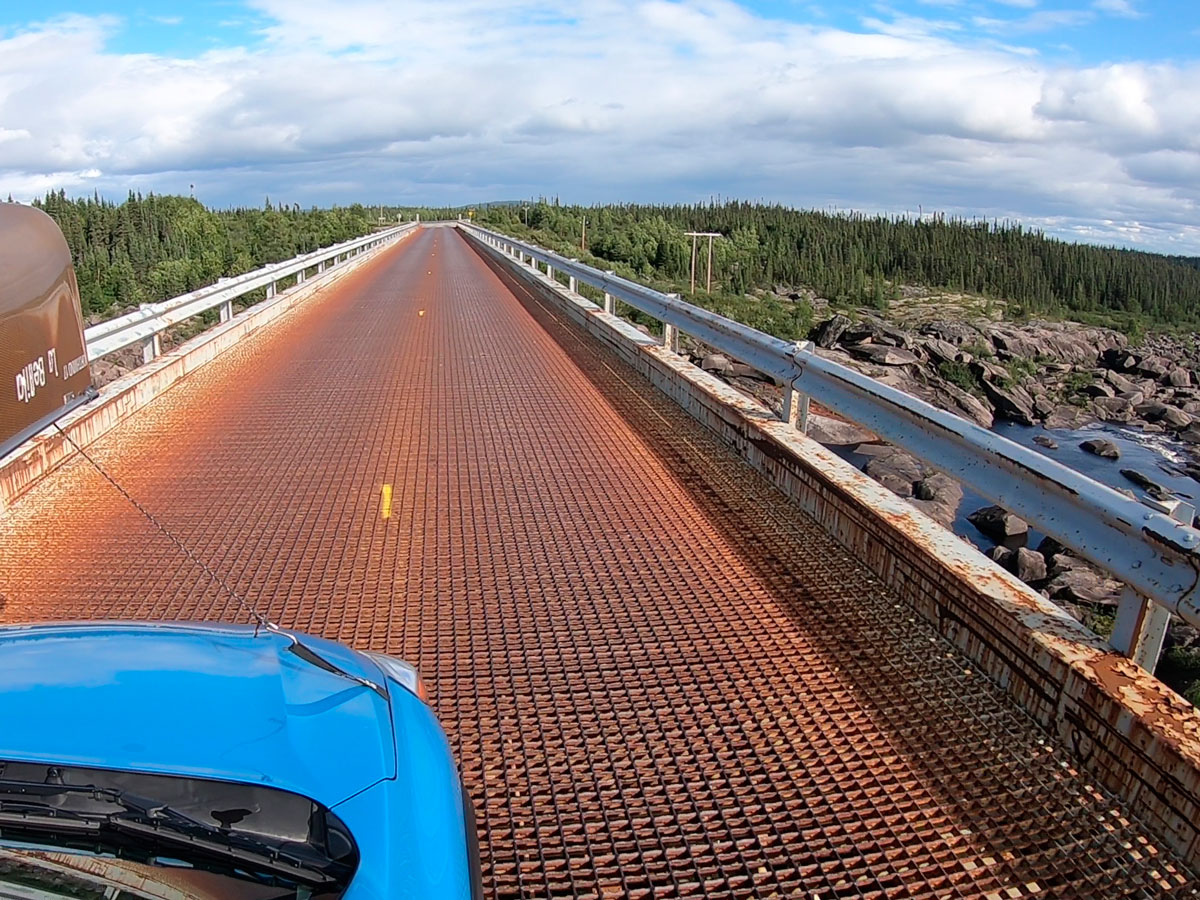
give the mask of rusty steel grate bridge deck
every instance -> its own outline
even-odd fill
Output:
[[[410,659],[420,665],[479,812],[486,888],[497,897],[1195,897],[1197,882],[1120,805],[1075,769],[1069,754],[781,494],[622,363],[483,261],[453,229],[430,228],[393,249],[192,375],[92,446],[98,459],[234,587],[283,624]],[[0,623],[85,617],[245,620],[236,603],[195,569],[84,462],[73,460],[37,486],[0,521]]]

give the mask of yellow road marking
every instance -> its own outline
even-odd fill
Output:
[[[393,490],[391,484],[384,484],[382,488],[381,507],[381,515],[382,519],[386,520],[390,518],[392,502],[392,496]]]

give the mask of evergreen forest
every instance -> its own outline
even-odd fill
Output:
[[[237,275],[271,262],[280,261],[370,232],[376,223],[372,212],[358,205],[342,208],[301,210],[298,206],[273,205],[268,198],[263,207],[212,211],[191,197],[131,194],[120,205],[98,198],[68,199],[64,191],[52,192],[34,203],[56,220],[68,241],[78,279],[84,315],[93,320],[109,317],[131,306],[166,299],[215,282],[218,278]]]
[[[712,297],[695,296],[696,302],[717,307],[754,289],[806,288],[837,302],[885,309],[903,285],[916,285],[977,295],[1005,302],[1010,318],[1042,317],[1075,319],[1136,333],[1147,327],[1200,328],[1200,260],[1061,241],[1013,222],[954,219],[939,215],[912,218],[824,212],[745,202],[692,205],[617,205],[582,207],[543,202],[490,204],[473,209],[477,222],[587,260],[589,256],[624,275],[669,282],[686,294],[690,290],[691,242],[685,231],[720,232],[713,248],[715,280]],[[696,264],[698,291],[703,292],[707,245],[701,237]],[[463,210],[425,210],[426,216],[455,217]]]
[[[1015,223],[925,216],[919,219],[793,209],[779,205],[739,202],[657,206],[639,205],[567,206],[545,201],[485,204],[470,210],[478,222],[663,289],[679,291],[696,302],[785,338],[805,337],[812,322],[808,304],[749,298],[755,290],[810,290],[837,303],[887,309],[905,284],[962,292],[1004,302],[1009,318],[1052,317],[1109,325],[1135,335],[1147,328],[1200,330],[1200,259],[1065,242]],[[208,209],[191,197],[131,194],[120,205],[94,197],[70,199],[60,190],[34,202],[58,222],[71,248],[86,316],[96,320],[137,304],[161,300],[245,271],[367,233],[384,218],[450,219],[466,213],[466,208],[339,207],[307,210],[268,201],[260,208]],[[691,292],[692,243],[685,231],[714,231],[712,291],[706,291],[707,239],[697,241],[696,292]]]

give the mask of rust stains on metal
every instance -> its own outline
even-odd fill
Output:
[[[1178,740],[1173,746],[1184,752],[1190,751],[1193,759],[1200,760],[1195,751],[1195,742],[1200,741],[1200,724],[1197,720],[1195,708],[1161,683],[1147,677],[1145,672],[1129,660],[1112,651],[1086,660],[1085,666],[1095,677],[1096,683],[1112,696],[1120,698],[1122,706],[1141,724],[1161,730],[1164,734],[1186,736],[1189,740]]]
[[[909,606],[764,478],[522,282],[489,268],[452,231],[429,229],[183,381],[99,440],[92,449],[117,477],[237,589],[282,624],[407,657],[421,668],[480,814],[487,893],[502,900],[549,897],[859,897],[1195,896],[1196,879],[1125,807],[1075,768],[1068,747],[1041,730]],[[0,621],[82,617],[226,618],[237,606],[190,569],[87,467],[70,462],[27,494],[0,522],[0,589],[9,599]],[[899,529],[932,526],[876,485],[874,497]],[[381,484],[393,485],[390,518],[379,517]],[[846,475],[843,491],[868,489],[862,473]]]

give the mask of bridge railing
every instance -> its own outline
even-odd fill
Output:
[[[416,223],[408,223],[394,228],[353,239],[281,262],[271,264],[167,300],[141,306],[138,310],[97,324],[84,330],[89,363],[125,348],[142,346],[144,363],[160,354],[160,336],[163,331],[188,319],[215,308],[220,310],[220,322],[228,321],[233,315],[232,301],[265,286],[268,299],[275,296],[278,281],[295,276],[298,284],[303,282],[310,269],[318,274],[372,248],[395,240],[416,227]]]
[[[1157,660],[1171,612],[1200,627],[1200,532],[1171,516],[1171,505],[1148,506],[1043,455],[851,369],[818,356],[810,342],[791,343],[631,281],[530,244],[460,221],[460,229],[523,264],[545,267],[547,276],[566,275],[570,291],[585,283],[604,294],[604,312],[615,315],[615,299],[664,322],[664,346],[675,351],[682,332],[771,377],[784,386],[784,419],[805,431],[809,397],[928,462],[987,499],[1012,512],[1126,584],[1111,641],[1113,647],[1152,671]]]

